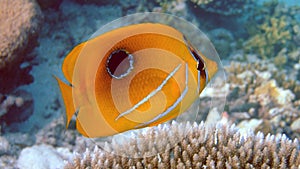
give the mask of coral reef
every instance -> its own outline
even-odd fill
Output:
[[[35,1],[29,0],[9,1],[11,0],[1,0],[0,13],[0,20],[1,24],[0,29],[0,39],[2,39],[0,43],[0,81],[4,83],[0,83],[0,92],[6,92],[22,84],[27,84],[32,81],[32,77],[28,73],[31,67],[20,67],[20,64],[29,59],[32,59],[28,56],[28,52],[36,46],[36,39],[38,31],[39,30],[42,16],[39,6],[37,5]]]
[[[42,129],[44,130],[39,131],[36,135],[36,143],[39,144],[45,144],[52,145],[56,147],[67,147],[71,149],[73,148],[71,147],[75,144],[76,140],[76,136],[78,136],[78,134],[75,130],[75,126],[70,127],[67,133],[66,130],[65,125],[65,121],[62,116],[59,118],[54,120],[49,124]]]
[[[233,0],[221,1],[215,0],[217,1],[211,0],[190,0],[190,1],[202,10],[207,12],[216,14],[228,16],[235,15],[239,15],[243,13],[243,11],[245,11],[251,2],[254,2],[251,0]]]
[[[1,156],[0,161],[0,166],[1,168],[10,169],[14,169],[17,167],[14,167],[14,165],[16,161],[13,157],[9,156],[3,156],[5,155]]]
[[[280,18],[270,18],[269,23],[264,23],[257,28],[261,31],[260,32],[254,36],[253,36],[246,42],[244,46],[246,51],[257,51],[258,54],[263,58],[275,56],[276,55],[278,51],[277,47],[285,46],[286,42],[291,40],[292,35],[287,28],[288,23],[285,16],[281,16]]]
[[[254,63],[249,63],[231,62],[231,64],[225,68],[228,73],[228,79],[230,91],[231,91],[227,97],[227,109],[230,121],[237,124],[246,122],[248,124],[250,119],[261,119],[262,121],[253,129],[257,131],[263,131],[265,134],[270,133],[274,134],[281,133],[287,134],[289,138],[300,138],[300,133],[291,129],[291,125],[296,119],[300,117],[298,103],[300,99],[298,94],[299,83],[291,77],[287,77],[286,71],[280,71],[278,67],[268,61],[259,60],[257,57]]]
[[[128,142],[124,142],[120,144],[116,144],[111,147],[111,152],[107,152],[96,147],[92,152],[88,150],[83,155],[76,155],[75,158],[64,167],[66,169],[105,168],[207,168],[261,168],[288,168],[295,169],[300,167],[299,144],[298,140],[291,141],[284,135],[267,135],[266,137],[261,133],[255,134],[248,132],[247,135],[241,135],[235,128],[221,125],[214,128],[205,127],[204,123],[190,125],[189,123],[185,124],[179,124],[174,122],[171,124],[164,124],[139,133]],[[138,153],[142,154],[143,158],[129,158],[128,155],[134,156]],[[166,144],[168,146],[162,147],[163,151],[157,151],[157,146]],[[185,128],[189,130],[186,137],[181,138]],[[138,143],[136,138],[145,138],[146,142]],[[122,157],[114,154],[115,152],[124,153]],[[155,154],[154,156],[148,156],[149,152]],[[173,141],[179,139],[181,140],[177,143]],[[152,139],[157,137],[157,141]]]
[[[294,121],[293,122],[291,125],[291,130],[296,132],[300,132],[300,118],[299,118]]]
[[[246,22],[248,32],[251,37],[244,43],[244,50],[247,52],[253,52],[259,54],[263,58],[268,58],[275,57],[283,48],[287,48],[290,51],[294,51],[297,45],[293,40],[293,37],[297,37],[299,34],[299,21],[297,18],[297,13],[300,14],[300,7],[295,6],[293,7],[288,7],[283,4],[278,2],[278,0],[273,0],[264,3],[261,7],[255,8],[254,12],[250,15],[247,24]]]
[[[254,96],[252,97],[258,97],[252,99],[256,100],[261,97],[269,95],[272,100],[273,98],[275,102],[280,105],[286,105],[290,103],[291,103],[292,100],[294,100],[295,96],[290,90],[285,90],[277,86],[276,82],[275,80],[271,80],[267,82],[258,87],[254,90]]]
[[[156,2],[149,6],[149,2],[148,4],[143,4],[143,6],[148,6],[147,10],[158,12],[161,12],[174,14],[181,17],[188,17],[189,19],[193,19],[193,16],[189,15],[188,6],[198,14],[208,16],[211,14],[222,16],[233,16],[242,14],[245,10],[249,8],[249,6],[254,6],[250,3],[254,1],[252,0],[229,0],[225,1],[203,0],[170,0],[172,1],[164,0],[156,0],[154,1]]]
[[[185,0],[175,0],[171,1],[163,0],[156,0],[157,6],[154,3],[155,7],[152,10],[152,11],[157,12],[161,12],[174,14],[178,16],[185,17],[186,17],[187,13],[186,12],[186,4]]]
[[[21,152],[19,158],[17,162],[17,167],[20,169],[30,169],[34,168],[39,169],[52,169],[63,168],[64,164],[64,160],[68,160],[65,154],[68,154],[68,150],[63,149],[61,148],[57,150],[51,146],[47,145],[36,145],[32,147],[24,148]]]
[[[56,168],[63,168],[64,162],[72,159],[73,155],[70,151],[79,152],[84,152],[88,148],[92,149],[96,145],[92,140],[79,135],[76,131],[74,127],[66,130],[64,121],[63,116],[59,118],[55,119],[49,124],[42,129],[35,135],[27,133],[5,133],[5,137],[9,143],[10,148],[8,152],[4,155],[7,157],[2,156],[0,159],[0,168],[5,165],[5,168],[15,168],[26,169],[39,168],[47,169]],[[6,152],[7,148],[3,147],[3,152]],[[9,163],[13,160],[13,164]],[[0,147],[0,154],[1,152],[1,145]],[[0,140],[0,145],[2,144]],[[6,162],[6,157],[8,158]]]
[[[192,2],[198,5],[203,5],[211,3],[213,0],[189,0]]]
[[[14,123],[21,122],[25,120],[30,117],[30,116],[33,112],[33,100],[31,95],[27,92],[22,90],[18,90],[10,95],[4,95],[0,94],[0,124],[3,125],[10,125]],[[9,130],[9,128],[5,128],[5,130]],[[1,129],[4,130],[4,128]]]
[[[8,141],[5,137],[1,137],[0,135],[0,155],[7,154],[9,152],[10,146],[9,142]]]

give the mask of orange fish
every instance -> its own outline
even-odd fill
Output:
[[[192,46],[182,33],[172,27],[162,24],[144,23],[119,28],[103,34],[78,45],[68,54],[63,63],[62,68],[65,77],[69,84],[63,82],[57,78],[65,104],[67,121],[66,126],[67,128],[72,117],[76,114],[76,128],[83,135],[87,137],[100,137],[114,135],[129,130],[160,124],[176,117],[188,109],[197,98],[208,82],[218,70],[218,66],[216,62],[207,58]]]

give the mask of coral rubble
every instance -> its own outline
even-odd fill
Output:
[[[300,133],[291,129],[291,125],[296,119],[300,117],[299,110],[300,106],[297,106],[299,99],[297,92],[300,85],[296,80],[290,80],[294,77],[287,77],[286,72],[281,70],[269,61],[265,60],[256,59],[255,63],[249,63],[231,62],[231,65],[225,67],[228,75],[229,90],[231,91],[227,97],[227,110],[229,113],[229,118],[232,123],[239,124],[238,126],[244,126],[243,123],[249,123],[250,118],[263,120],[254,130],[264,132],[265,134],[270,133],[275,134],[282,133],[286,134],[290,138],[300,138]]]

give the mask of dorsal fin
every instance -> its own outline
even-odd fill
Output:
[[[85,44],[85,42],[78,45],[68,54],[64,60],[62,67],[62,70],[64,75],[68,82],[72,84],[72,81],[74,70],[75,65],[78,57],[81,51]]]

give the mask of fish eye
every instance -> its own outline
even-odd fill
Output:
[[[106,69],[110,76],[117,79],[120,79],[126,76],[130,73],[133,68],[133,56],[129,52],[124,49],[120,49],[113,51],[109,56],[107,60]]]

